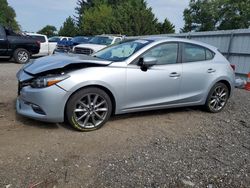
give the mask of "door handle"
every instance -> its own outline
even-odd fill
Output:
[[[217,71],[216,70],[211,68],[210,69],[209,68],[207,72],[209,73],[213,73]]]
[[[172,77],[180,77],[180,74],[176,72],[172,72],[172,74],[171,72],[169,76]]]

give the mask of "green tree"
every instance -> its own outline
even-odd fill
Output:
[[[10,6],[8,4],[7,0],[0,0],[0,24],[4,26],[8,27],[14,30],[19,31],[20,29],[19,25],[18,24],[18,23],[15,18],[16,18],[16,14],[14,9]]]
[[[116,6],[113,13],[115,20],[112,24],[112,31],[115,33],[119,33],[129,35],[140,35],[157,34],[159,33],[157,25],[158,25],[158,21],[153,13],[151,8],[148,8],[146,2],[143,0],[129,0],[118,3]]]
[[[77,28],[72,17],[70,15],[63,24],[63,25],[60,29],[58,33],[58,35],[62,36],[66,36],[73,37],[76,35],[77,35]]]
[[[49,37],[51,37],[57,35],[57,31],[56,27],[51,25],[48,25],[46,26],[37,32],[37,33],[41,34],[46,35]]]
[[[139,35],[158,34],[163,32],[168,33],[174,32],[174,25],[172,24],[166,19],[163,24],[159,23],[152,11],[152,8],[148,7],[145,0],[92,0],[90,1],[78,2],[78,13],[81,12],[81,18],[78,23],[79,23],[79,34],[86,35],[93,35],[105,33],[109,33],[130,35]]]
[[[185,24],[183,30],[182,28],[182,32],[197,31],[209,31],[214,30],[216,29],[216,25],[218,21],[218,17],[216,4],[214,0],[190,0],[189,7],[190,8],[185,9],[184,12],[184,18]]]
[[[175,26],[166,18],[162,24],[160,24],[160,26],[159,30],[161,34],[175,33]]]
[[[198,31],[205,31],[234,29],[249,28],[250,24],[250,0],[236,0],[238,1],[232,0],[190,0],[189,8],[185,9],[183,14],[184,18],[185,24],[181,32]]]
[[[234,29],[249,28],[250,26],[250,0],[236,0],[238,1],[232,0],[220,0],[219,3],[220,10],[219,15],[219,23],[220,23],[217,29],[220,30]]]
[[[78,0],[77,3],[77,4],[75,8],[75,20],[78,27],[80,27],[81,24],[83,20],[83,16],[85,11],[86,10],[91,7],[93,6],[93,1],[91,0]]]
[[[114,20],[113,17],[113,10],[110,5],[105,4],[102,4],[92,7],[85,11],[84,16],[79,29],[80,29],[80,33],[87,35],[94,35],[107,33],[111,33],[111,25]]]

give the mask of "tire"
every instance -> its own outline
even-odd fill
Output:
[[[111,115],[112,111],[112,103],[110,98],[108,94],[104,91],[98,88],[92,87],[88,88],[85,88],[80,90],[71,96],[66,106],[66,115],[67,119],[71,126],[79,131],[91,131],[96,130],[102,127],[109,119]]]
[[[218,82],[220,83],[216,83],[210,91],[207,98],[205,105],[205,108],[208,112],[215,113],[221,112],[225,107],[228,101],[229,97],[229,89],[224,83]]]
[[[16,62],[20,64],[25,64],[29,62],[30,58],[30,54],[27,50],[22,48],[17,48],[19,49],[16,49],[13,56],[15,61]]]

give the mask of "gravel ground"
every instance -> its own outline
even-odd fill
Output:
[[[37,188],[68,187],[185,187],[206,187],[210,188],[225,187],[250,187],[250,92],[243,90],[237,90],[224,111],[218,114],[210,114],[203,111],[199,108],[182,108],[131,114],[113,117],[103,128],[97,131],[86,133],[77,132],[64,124],[51,124],[35,121],[16,115],[14,105],[17,83],[14,75],[21,66],[16,64],[0,62],[0,69],[0,187],[33,187]]]

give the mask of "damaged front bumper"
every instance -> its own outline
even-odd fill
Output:
[[[18,114],[34,119],[47,122],[63,122],[64,120],[64,110],[66,103],[67,100],[69,96],[68,92],[64,90],[56,85],[47,88],[39,89],[32,88],[29,86],[24,87],[20,90],[20,94],[17,99],[16,104],[16,109]]]

